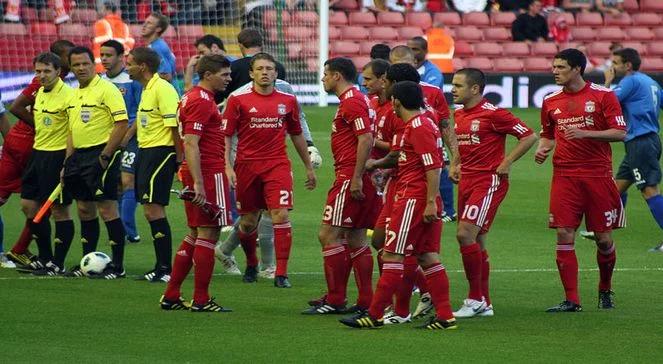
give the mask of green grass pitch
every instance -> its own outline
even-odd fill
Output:
[[[232,314],[193,314],[186,312],[161,312],[157,303],[165,285],[126,280],[96,281],[85,279],[34,278],[5,269],[0,271],[0,290],[3,302],[0,311],[0,362],[171,362],[175,363],[296,362],[319,363],[369,362],[420,363],[473,361],[492,362],[655,362],[662,359],[663,315],[658,299],[663,291],[663,255],[646,252],[663,237],[638,192],[632,189],[628,206],[628,227],[615,233],[618,258],[614,281],[617,309],[607,312],[596,309],[598,273],[596,269],[594,244],[578,238],[576,246],[580,265],[580,291],[585,311],[577,314],[545,314],[544,309],[564,299],[555,264],[555,233],[547,228],[551,164],[535,165],[531,151],[512,167],[511,188],[489,235],[489,249],[492,264],[491,287],[496,317],[462,320],[458,331],[446,332],[416,331],[412,325],[357,331],[339,325],[338,316],[310,317],[299,314],[308,299],[320,295],[325,286],[317,233],[323,205],[333,175],[329,141],[330,121],[335,108],[305,108],[314,139],[324,158],[323,168],[317,171],[320,184],[314,192],[305,192],[301,163],[293,157],[295,180],[295,209],[292,213],[294,242],[290,265],[292,290],[274,289],[271,281],[262,280],[252,285],[243,284],[240,277],[224,275],[218,267],[210,289],[220,303],[236,310]],[[442,259],[449,272],[453,307],[459,307],[467,288],[455,236],[455,223],[445,224],[442,239]],[[143,242],[126,248],[126,268],[132,277],[149,269],[155,260],[148,229],[139,207],[137,218]],[[16,195],[1,210],[5,223],[5,249],[10,249],[24,222]],[[187,230],[181,201],[172,200],[168,212],[174,235],[174,250]],[[513,110],[533,128],[539,130],[538,109]],[[74,265],[80,257],[81,249],[75,238],[66,266]],[[613,144],[615,165],[622,159],[623,144]],[[99,250],[110,252],[103,226]],[[182,291],[190,299],[193,279],[187,279]],[[351,278],[349,298],[353,300],[357,295]],[[236,255],[243,265],[241,248]]]

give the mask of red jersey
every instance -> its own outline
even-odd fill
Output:
[[[458,142],[461,165],[461,174],[466,175],[480,173],[495,173],[496,169],[505,158],[505,150],[506,134],[512,135],[519,139],[533,134],[533,130],[507,110],[495,106],[484,99],[474,107],[467,109],[461,106],[454,111],[455,130]]]
[[[448,103],[447,103],[442,90],[438,87],[424,82],[419,82],[421,87],[426,107],[429,111],[434,112],[435,117],[434,121],[439,122],[444,119],[449,119],[450,115]]]
[[[222,129],[222,119],[215,102],[213,93],[199,86],[195,86],[182,97],[179,108],[179,118],[183,134],[197,135],[200,136],[198,145],[200,153],[200,159],[201,169],[204,174],[217,173],[225,169],[224,153],[225,151],[225,135]]]
[[[543,103],[541,111],[541,120],[542,126],[541,137],[557,141],[553,157],[553,174],[561,176],[577,176],[600,177],[612,176],[612,157],[610,144],[606,142],[588,139],[579,139],[569,140],[565,138],[565,130],[569,128],[579,128],[585,130],[603,130],[614,129],[625,130],[626,125],[619,102],[614,92],[609,89],[599,85],[587,82],[586,86],[578,92],[572,93],[560,90],[545,97]]]
[[[425,199],[427,194],[427,181],[424,174],[429,170],[443,167],[443,162],[441,156],[442,141],[440,132],[435,122],[425,115],[421,114],[409,120],[406,124],[400,144],[400,155],[398,165],[398,175],[395,186],[396,195],[400,197],[418,198]]]
[[[299,115],[299,108],[295,96],[275,89],[270,95],[261,95],[252,88],[232,95],[228,98],[223,115],[223,120],[225,135],[230,137],[237,133],[238,141],[236,161],[257,161],[279,159],[287,159],[286,144],[285,145],[286,132],[291,135],[298,135],[302,133]]]
[[[390,150],[398,150],[400,141],[405,125],[401,119],[397,117],[394,111],[391,102],[385,102],[384,104],[380,104],[377,96],[371,99],[370,105],[372,109],[376,111],[375,137],[379,140],[390,144]],[[379,159],[385,157],[389,152],[373,148],[372,153],[372,159]]]
[[[357,136],[367,133],[372,133],[375,120],[375,111],[371,108],[368,98],[355,87],[351,87],[339,96],[340,102],[332,123],[331,146],[334,161],[335,173],[337,177],[348,178],[352,177],[356,165],[357,147]]]
[[[32,80],[20,94],[26,97],[33,105],[36,98],[36,95],[41,85],[37,77],[34,77]],[[34,128],[22,120],[19,119],[13,127],[15,135],[19,136],[30,137],[34,137],[35,133]]]

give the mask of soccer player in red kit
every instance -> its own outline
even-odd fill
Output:
[[[410,81],[396,83],[392,90],[392,103],[396,115],[407,122],[400,144],[400,155],[398,165],[398,178],[395,185],[396,195],[387,229],[387,240],[385,244],[383,256],[383,272],[378,282],[376,291],[368,311],[340,320],[345,325],[356,328],[374,328],[384,325],[383,315],[385,309],[391,302],[393,295],[402,283],[405,257],[415,255],[423,268],[431,295],[437,312],[422,328],[431,329],[453,329],[457,328],[449,301],[449,284],[445,269],[440,263],[439,258],[440,238],[442,227],[441,215],[442,207],[438,189],[440,171],[443,164],[441,154],[442,142],[440,132],[435,122],[422,113],[423,97],[420,85]]]
[[[458,194],[458,208],[460,216],[457,232],[457,239],[459,243],[466,275],[469,283],[469,293],[462,306],[453,316],[459,318],[466,318],[476,316],[494,316],[489,294],[489,263],[486,245],[488,232],[493,222],[499,206],[505,197],[509,186],[508,178],[512,164],[528,151],[535,144],[537,137],[531,129],[507,110],[496,107],[483,98],[486,79],[482,71],[474,68],[466,68],[458,71],[453,75],[452,88],[453,102],[459,106],[454,113],[456,135],[458,139],[460,159],[460,173],[457,169],[450,177],[455,182],[459,183]],[[518,144],[505,156],[505,145],[507,135],[518,137]]]
[[[319,240],[322,246],[325,277],[327,285],[327,296],[320,302],[301,313],[315,315],[346,313],[346,292],[349,273],[351,269],[355,270],[359,288],[359,296],[356,304],[349,310],[362,312],[368,308],[373,294],[372,283],[373,261],[371,251],[365,240],[367,228],[372,228],[377,217],[381,201],[365,167],[372,148],[375,113],[370,107],[368,98],[353,84],[356,77],[356,68],[350,59],[339,57],[326,60],[322,82],[326,91],[335,93],[340,98],[340,104],[332,122],[331,148],[334,159],[335,180],[328,193],[319,234]],[[347,241],[347,248],[342,239]]]
[[[225,154],[226,172],[231,184],[236,187],[238,211],[240,215],[239,236],[241,244],[247,256],[247,266],[243,279],[247,283],[256,282],[258,272],[258,260],[256,254],[257,227],[262,210],[267,209],[273,221],[275,254],[277,259],[274,286],[280,288],[287,288],[291,287],[287,274],[287,267],[292,241],[292,231],[289,219],[289,211],[293,206],[293,181],[291,165],[286,152],[285,138],[286,132],[290,135],[292,142],[306,169],[306,188],[312,190],[316,185],[316,178],[307,149],[307,145],[302,133],[299,117],[299,109],[295,96],[276,90],[274,86],[277,74],[276,62],[272,56],[266,53],[259,53],[253,56],[250,66],[253,85],[251,89],[230,96],[223,114],[226,139]],[[237,154],[233,170],[230,159],[230,139],[236,132],[238,137]]]
[[[597,261],[600,273],[598,307],[602,309],[614,308],[611,287],[611,280],[616,259],[615,246],[611,232],[624,226],[625,217],[618,190],[612,175],[612,157],[609,143],[622,141],[625,136],[625,122],[619,102],[612,90],[583,80],[586,63],[586,55],[575,49],[565,49],[555,56],[553,62],[553,74],[556,83],[563,89],[544,97],[541,113],[542,132],[534,160],[541,165],[553,150],[553,176],[551,185],[549,227],[557,230],[556,260],[566,299],[559,305],[549,308],[547,312],[577,312],[582,310],[578,293],[578,264],[574,248],[575,233],[584,215],[587,230],[595,232],[597,248]]]
[[[185,211],[190,232],[183,240],[175,257],[170,280],[161,301],[161,308],[167,310],[181,310],[190,307],[180,297],[180,286],[194,264],[194,295],[190,308],[192,312],[226,312],[231,311],[217,304],[209,295],[208,290],[214,267],[214,249],[222,226],[232,225],[231,209],[228,205],[229,200],[229,188],[224,169],[225,138],[221,116],[214,99],[214,93],[225,90],[230,81],[230,63],[223,55],[207,55],[200,58],[197,65],[197,72],[200,78],[200,83],[185,94],[180,102],[179,117],[182,128],[185,158],[180,171],[184,188],[194,191],[195,195],[192,201],[184,201]],[[216,220],[211,217],[201,208],[206,201],[220,207],[222,213]]]

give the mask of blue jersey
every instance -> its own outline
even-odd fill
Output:
[[[158,73],[163,74],[170,74],[174,80],[170,82],[172,83],[174,81],[176,74],[176,61],[175,57],[173,53],[166,42],[162,38],[158,38],[148,45],[149,47],[155,51],[161,58],[160,64],[158,69]]]
[[[421,81],[438,87],[442,89],[444,85],[444,81],[443,76],[441,72],[437,66],[428,60],[425,60],[421,67],[418,68],[418,71],[421,77]]]
[[[658,120],[660,112],[661,102],[661,88],[658,83],[648,76],[638,71],[626,76],[622,79],[614,90],[618,98],[626,118],[627,129],[626,142],[636,137],[650,133],[658,133],[659,129],[659,125]]]
[[[137,111],[142,92],[142,85],[137,81],[131,80],[127,72],[124,68],[119,74],[111,78],[106,74],[102,74],[102,78],[106,79],[113,83],[119,89],[123,96],[128,114],[128,123],[130,127],[136,119]]]

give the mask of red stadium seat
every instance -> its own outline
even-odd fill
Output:
[[[572,27],[571,30],[572,37],[574,40],[581,41],[587,41],[594,40],[596,36],[596,32],[594,29],[587,27]]]
[[[359,26],[350,26],[341,28],[341,38],[345,40],[363,40],[369,38],[369,32],[366,28]]]
[[[345,12],[341,11],[331,11],[329,15],[329,25],[347,25],[348,23],[348,18]]]
[[[424,33],[420,27],[414,26],[408,26],[404,27],[399,27],[398,30],[399,35],[399,39],[406,41],[414,37],[421,36],[425,35],[424,34]]]
[[[524,58],[524,70],[532,72],[549,72],[552,68],[551,60],[547,58],[536,57]]]
[[[523,42],[510,42],[502,44],[503,51],[502,52],[505,57],[525,57],[531,54],[530,46],[527,43]]]
[[[306,61],[307,71],[310,72],[318,72],[318,59],[316,58],[308,58]]]
[[[633,25],[638,26],[656,26],[662,24],[662,18],[659,14],[653,13],[637,13],[632,15]]]
[[[630,13],[636,13],[640,10],[639,7],[638,0],[624,0],[623,5],[624,10]]]
[[[411,13],[406,13],[406,24],[410,26],[414,26],[419,27],[425,30],[431,28],[433,22],[430,14],[426,12],[413,12]]]
[[[284,33],[284,38],[287,40],[313,40],[316,36],[316,28],[311,27],[299,26],[293,26],[285,28]]]
[[[648,28],[642,27],[631,27],[626,29],[627,39],[634,40],[652,40],[655,38],[655,34]]]
[[[456,29],[456,33],[454,38],[459,40],[478,41],[482,40],[483,34],[477,27],[473,26],[464,26]]]
[[[277,11],[275,10],[266,10],[263,14],[263,24],[268,25],[272,25],[276,23],[277,19]],[[284,24],[291,21],[292,20],[289,12],[282,10],[281,15],[281,19]]]
[[[659,0],[640,0],[640,10],[644,12],[644,11],[663,12],[663,1]]]
[[[433,17],[433,23],[441,23],[445,26],[450,26],[461,25],[462,21],[460,15],[455,12],[443,12],[441,13],[435,13]]]
[[[371,25],[378,24],[374,14],[370,12],[350,12],[348,19],[350,25]]]
[[[398,12],[381,12],[377,14],[377,20],[378,24],[383,25],[399,26],[405,23],[405,20],[403,14]]]
[[[299,59],[303,57],[308,57],[317,56],[318,52],[318,46],[317,42],[306,42],[302,43],[292,43],[288,44],[288,58],[293,59]]]
[[[642,59],[641,70],[646,71],[663,71],[663,58],[648,58],[650,57]]]
[[[359,5],[357,0],[340,0],[340,1],[334,4],[334,7],[338,9],[347,10],[355,10],[359,8]]]
[[[369,39],[380,41],[391,41],[399,39],[399,34],[397,30],[393,27],[381,26],[377,26],[369,29]]]
[[[500,42],[509,41],[512,35],[510,29],[502,27],[492,27],[488,28],[483,28],[483,36],[484,40],[488,40]]]
[[[498,61],[494,62],[494,67],[495,71],[515,73],[516,72],[521,72],[523,69],[523,61],[518,59],[510,58],[505,58],[507,59],[502,59]]]
[[[38,14],[36,9],[26,6],[22,6],[21,9],[21,17],[24,22],[28,24],[39,21],[38,20]]]
[[[654,26],[653,31],[655,35],[656,39],[663,39],[663,27],[655,27]]]
[[[618,27],[604,27],[602,28],[598,28],[596,32],[597,38],[599,40],[608,40],[615,41],[622,40],[626,39],[626,34]]]
[[[604,19],[605,25],[610,26],[612,25],[617,26],[628,26],[632,24],[633,22],[632,17],[627,13],[620,13],[622,14],[615,15],[609,14],[605,14]]]
[[[25,25],[21,24],[7,23],[3,23],[5,24],[0,24],[0,34],[5,35],[27,35],[28,33]]]
[[[463,59],[459,58],[453,58],[452,61],[453,66],[454,70],[459,70],[463,68],[465,68],[465,62]]]
[[[370,55],[370,54],[372,47],[377,43],[373,41],[368,40],[370,41],[364,41],[360,43],[360,54],[363,55]]]
[[[605,57],[607,58],[611,53],[610,49],[609,48],[611,44],[610,42],[599,41],[597,42],[593,42],[587,45],[589,55],[593,57]]]
[[[568,25],[575,25],[576,21],[572,13],[568,12],[563,12],[565,13],[551,13],[548,17],[547,19],[549,24],[553,24],[555,20],[559,17],[564,17]]]
[[[640,55],[641,56],[645,55],[648,53],[646,45],[640,42],[625,42],[622,44],[624,48],[632,48],[636,50]]]
[[[579,26],[590,26],[595,27],[603,25],[603,19],[601,13],[597,12],[579,12],[576,16],[576,24]]]
[[[516,14],[512,12],[495,12],[491,13],[491,24],[496,26],[511,27],[512,23],[514,22],[516,18]]]
[[[77,8],[72,10],[70,15],[73,23],[79,23],[90,24],[94,23],[98,19],[97,12],[93,9],[79,9]]]
[[[32,23],[34,24],[30,24],[30,34],[49,35],[57,35],[57,28],[55,24],[51,23]]]
[[[206,34],[202,26],[203,25],[179,25],[177,28],[177,33],[179,37],[191,37],[196,38],[201,37]]]
[[[331,27],[328,29],[329,35],[329,39],[332,40],[336,40],[341,38],[341,33],[340,28],[335,27]]]
[[[298,24],[313,25],[317,25],[319,20],[318,15],[315,11],[296,11],[298,12],[294,12],[292,17],[294,22]]]
[[[471,44],[465,41],[459,40],[461,41],[456,41],[454,45],[454,55],[457,56],[473,56],[474,52],[473,48]]]
[[[485,27],[490,26],[490,20],[486,12],[470,12],[462,15],[463,25],[472,25],[481,27]]]
[[[537,56],[546,56],[550,57],[555,55],[558,51],[558,45],[552,42],[535,42],[537,43],[532,43],[531,47],[532,55]]]
[[[663,56],[663,41],[653,41],[655,42],[651,42],[647,43],[647,54],[657,56]]]
[[[489,58],[481,57],[475,57],[468,60],[467,61],[466,66],[472,68],[477,68],[485,72],[489,72],[493,70],[493,63]]]
[[[364,56],[353,56],[355,57],[351,57],[351,59],[358,70],[360,70],[367,64],[371,61],[370,57]]]
[[[360,47],[358,43],[347,41],[338,41],[329,44],[330,53],[333,55],[356,55],[360,53]]]
[[[71,36],[82,35],[86,35],[90,36],[93,32],[90,26],[78,23],[65,23],[58,26],[58,35],[63,38],[68,38]]]
[[[486,56],[492,58],[502,55],[502,48],[499,44],[492,42],[480,42],[473,45],[474,51],[477,56]]]

